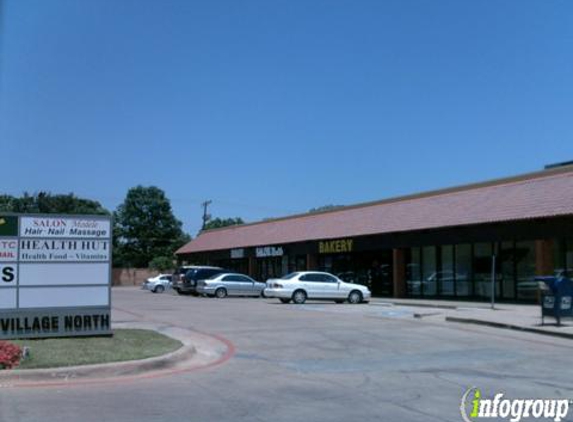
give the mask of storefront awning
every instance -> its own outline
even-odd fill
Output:
[[[513,221],[573,215],[573,171],[548,171],[521,177],[393,199],[372,203],[347,207],[323,213],[301,215],[207,231],[178,250],[177,255],[263,245],[285,244],[305,241],[414,231],[429,229]]]

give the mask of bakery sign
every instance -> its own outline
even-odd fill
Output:
[[[0,339],[103,335],[111,335],[110,307],[112,226],[110,217],[95,216],[15,215],[0,215]]]
[[[320,241],[318,244],[318,249],[320,254],[348,253],[352,252],[353,250],[354,243],[353,239],[338,239],[334,240]]]

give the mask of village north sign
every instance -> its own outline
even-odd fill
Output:
[[[0,339],[104,335],[111,335],[110,307],[111,303],[111,258],[112,230],[110,218],[100,216],[0,215]]]

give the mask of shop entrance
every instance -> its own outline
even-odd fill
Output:
[[[280,278],[283,274],[283,257],[279,256],[280,257],[274,257],[260,258],[256,259],[256,271],[255,278],[260,281],[263,282],[271,278]]]
[[[319,269],[336,275],[341,279],[347,282],[365,285],[369,287],[373,296],[393,296],[392,250],[382,250],[381,251],[361,252],[342,254],[328,254],[319,256]]]

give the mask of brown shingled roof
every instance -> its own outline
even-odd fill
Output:
[[[244,247],[292,243],[311,240],[337,238],[410,231],[446,227],[569,215],[573,215],[573,171],[547,171],[509,179],[382,201],[377,203],[358,205],[318,214],[306,214],[269,221],[223,228],[204,232],[176,252],[182,254]]]

